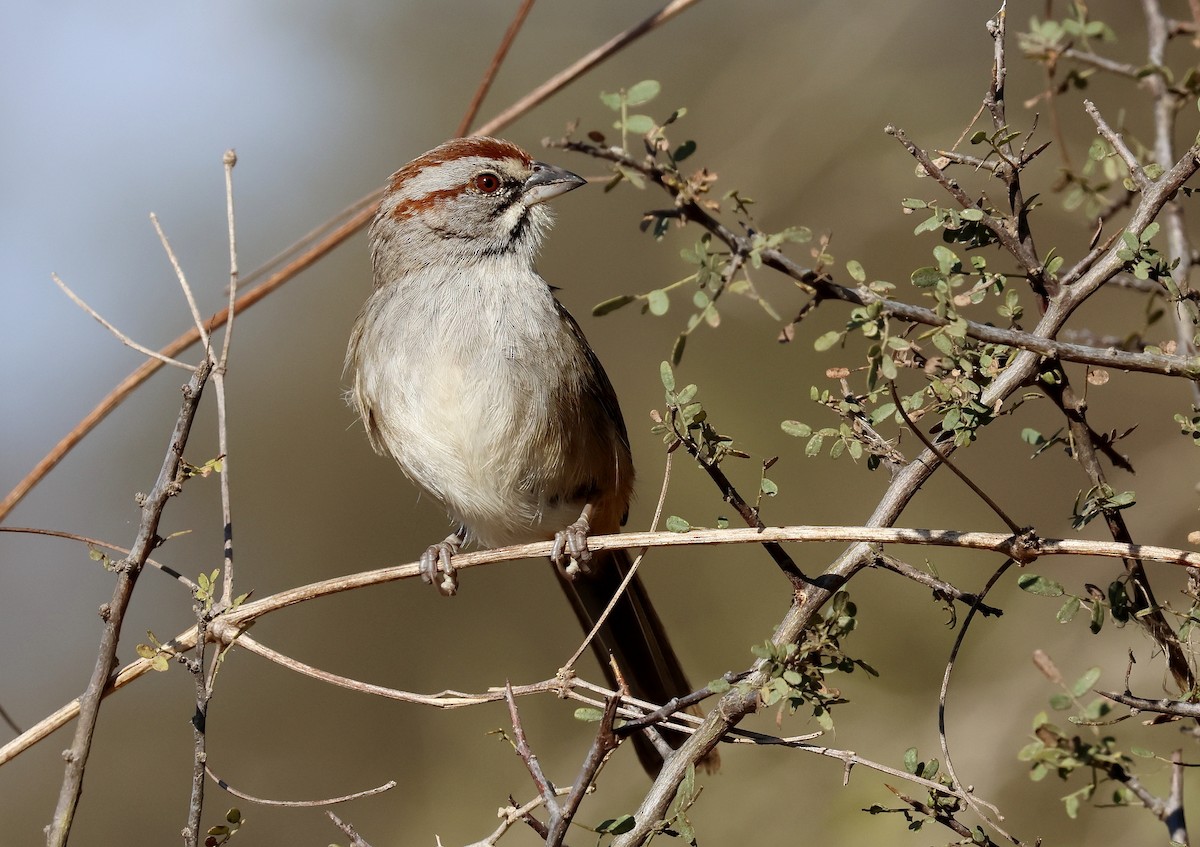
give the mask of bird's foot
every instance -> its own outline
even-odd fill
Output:
[[[590,562],[592,555],[587,543],[590,526],[587,510],[577,520],[556,534],[550,558],[569,579],[574,579],[581,573],[586,574],[590,572]]]
[[[459,530],[442,541],[427,548],[420,557],[420,576],[425,583],[434,585],[442,596],[454,596],[458,589],[458,578],[452,557],[459,552],[464,541],[464,535]]]

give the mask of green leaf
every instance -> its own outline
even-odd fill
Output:
[[[625,129],[631,132],[639,134],[645,134],[650,132],[656,127],[656,123],[649,115],[637,114],[628,116],[625,122]]]
[[[594,306],[592,310],[593,316],[603,316],[635,301],[637,297],[633,295],[624,294],[601,302]]]
[[[1040,432],[1035,429],[1026,427],[1022,430],[1020,436],[1022,441],[1033,446],[1038,446],[1044,443],[1046,439]]]
[[[787,434],[796,437],[809,437],[812,432],[811,426],[795,420],[785,420],[781,422],[781,429]]]
[[[665,523],[667,531],[678,533],[685,533],[690,531],[692,527],[688,521],[681,517],[676,515],[672,515],[667,518]]]
[[[597,825],[596,830],[598,833],[621,834],[632,830],[635,824],[634,816],[626,814],[613,819],[608,819]]]
[[[574,715],[575,719],[584,722],[598,722],[602,719],[603,715],[602,711],[598,709],[590,707],[580,707],[575,710]]]
[[[649,311],[656,316],[662,316],[668,311],[670,303],[667,293],[662,289],[656,289],[649,292],[646,296]]]
[[[664,388],[668,391],[674,391],[676,386],[675,379],[670,362],[663,361],[660,365],[660,377]]]
[[[761,480],[760,489],[764,495],[771,496],[776,496],[778,493],[778,485],[768,478],[765,477]]]
[[[1042,596],[1062,596],[1065,592],[1061,584],[1049,578],[1035,574],[1024,574],[1018,580],[1018,586],[1023,590],[1029,593]]]
[[[829,331],[818,337],[814,342],[814,349],[819,352],[827,350],[838,344],[842,337],[842,333],[838,331]]]
[[[1068,695],[1061,693],[1050,696],[1049,703],[1052,709],[1056,711],[1062,711],[1071,707],[1072,701]]]
[[[959,214],[962,219],[974,222],[981,221],[985,216],[983,211],[977,208],[967,208],[962,210],[961,210]]]
[[[917,747],[910,747],[905,752],[903,758],[904,767],[907,772],[915,775],[918,763],[917,752]]]
[[[1098,680],[1101,674],[1101,669],[1098,667],[1092,667],[1073,685],[1072,691],[1077,698],[1088,692],[1095,684]]]
[[[866,274],[864,269],[860,263],[856,260],[851,260],[846,263],[847,270],[852,279],[860,283],[866,282]]]
[[[922,267],[912,272],[910,278],[913,284],[918,287],[925,288],[931,287],[936,285],[944,279],[943,275],[937,268],[931,267]]]
[[[612,110],[620,112],[623,97],[620,93],[611,93],[601,92],[600,97],[601,101]]]
[[[1055,617],[1059,623],[1068,623],[1072,620],[1079,610],[1081,606],[1081,601],[1079,597],[1072,596],[1060,609]]]
[[[661,86],[659,82],[655,80],[644,80],[634,85],[627,90],[625,97],[627,105],[632,106],[636,106],[641,105],[650,101],[657,97],[661,90]]]
[[[956,254],[948,248],[942,245],[938,245],[933,248],[933,254],[939,265],[939,269],[943,275],[949,275],[960,262]]]

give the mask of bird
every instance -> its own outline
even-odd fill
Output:
[[[628,517],[635,477],[628,434],[613,385],[582,330],[535,268],[539,248],[554,218],[546,203],[587,182],[568,170],[536,160],[516,144],[489,136],[454,138],[422,154],[392,174],[368,231],[374,286],[353,327],[347,353],[348,395],[376,452],[394,459],[409,479],[444,506],[457,530],[421,555],[421,577],[449,596],[459,589],[452,558],[468,542],[494,547],[553,539],[553,568],[584,631],[591,631],[632,565],[628,550],[590,551],[587,536],[617,532]],[[661,704],[693,690],[640,578],[636,574],[592,645],[611,686],[627,685],[632,696]],[[664,749],[644,733],[633,737],[639,760],[652,777],[662,766]],[[715,750],[703,764],[715,768]]]

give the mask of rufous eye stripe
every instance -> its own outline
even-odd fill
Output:
[[[393,174],[389,184],[389,191],[399,190],[403,184],[425,168],[469,157],[477,157],[496,160],[513,159],[519,160],[527,166],[532,163],[531,157],[519,147],[507,141],[483,136],[475,136],[450,140],[418,157]]]

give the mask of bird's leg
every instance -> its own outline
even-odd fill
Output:
[[[581,573],[588,573],[592,554],[586,542],[590,531],[590,521],[593,511],[593,505],[589,503],[584,506],[579,519],[556,533],[550,558],[563,572],[568,578],[573,579]]]
[[[465,542],[466,528],[460,526],[457,531],[448,536],[442,541],[427,548],[420,557],[420,574],[423,581],[428,584],[433,584],[443,596],[453,596],[458,590],[458,581],[455,568],[451,558],[458,553]]]

